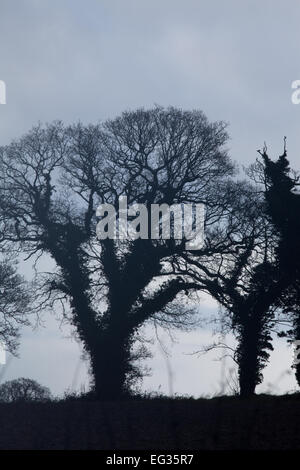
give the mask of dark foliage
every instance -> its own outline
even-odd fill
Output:
[[[275,162],[269,158],[266,149],[261,153],[264,163],[266,191],[267,211],[273,224],[277,231],[279,238],[278,245],[276,251],[276,264],[278,271],[278,279],[281,286],[278,298],[277,303],[286,314],[292,319],[293,325],[293,329],[287,334],[295,340],[300,340],[300,195],[297,191],[298,181],[298,177],[291,172],[286,150]],[[296,365],[296,379],[300,386],[300,364]]]

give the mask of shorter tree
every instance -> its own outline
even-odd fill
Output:
[[[8,381],[1,385],[0,386],[0,402],[4,402],[8,403],[15,402],[44,402],[50,400],[52,397],[50,390],[48,388],[41,385],[34,380],[27,378],[21,378],[9,381]]]

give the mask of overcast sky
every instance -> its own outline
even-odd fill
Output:
[[[9,143],[37,123],[61,119],[67,123],[76,121],[93,122],[115,116],[123,110],[161,105],[203,110],[211,120],[229,121],[230,155],[241,165],[246,165],[256,159],[256,151],[266,140],[271,155],[276,156],[282,151],[283,136],[287,135],[289,156],[293,167],[299,171],[300,127],[300,106],[291,103],[291,83],[300,77],[300,3],[296,0],[208,0],[88,0],[0,0],[0,79],[5,81],[7,89],[7,105],[0,105],[1,144]],[[27,329],[22,338],[19,359],[11,359],[2,380],[22,376],[31,377],[50,387],[55,393],[87,383],[86,365],[80,360],[80,347],[68,337],[68,328],[59,329],[60,325],[53,317],[46,317],[44,326],[34,331]],[[176,334],[177,342],[173,347],[168,341],[172,379],[170,388],[165,357],[157,346],[155,357],[149,364],[153,369],[153,375],[144,382],[147,389],[158,389],[198,395],[219,393],[223,365],[213,360],[219,355],[215,352],[201,359],[187,354],[211,342],[211,332],[206,328],[190,334]],[[263,385],[257,390],[264,391],[273,383],[277,393],[295,388],[294,378],[288,372],[292,359],[291,351],[282,340],[275,342],[276,348]],[[213,302],[207,298],[201,307],[203,312],[216,311]],[[225,377],[232,365],[227,359]]]

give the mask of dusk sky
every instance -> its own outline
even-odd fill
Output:
[[[243,0],[209,0],[91,0],[84,2],[77,0],[0,0],[0,79],[6,83],[6,105],[0,105],[1,144],[7,144],[27,131],[40,120],[43,124],[59,118],[66,123],[78,122],[93,123],[116,116],[124,110],[160,105],[203,110],[210,120],[226,120],[229,124],[229,153],[241,168],[256,160],[258,150],[266,141],[271,157],[277,157],[283,150],[283,137],[287,136],[288,157],[294,169],[299,170],[300,130],[300,105],[292,104],[292,82],[300,78],[299,48],[300,40],[300,3],[296,0]],[[69,327],[60,325],[58,316],[47,314],[38,328],[22,330],[19,358],[10,358],[6,366],[0,366],[3,380],[22,376],[35,379],[58,394],[69,388],[77,389],[89,383],[86,364],[80,356],[80,347],[70,336]],[[229,358],[224,362],[216,361],[221,352],[214,351],[200,358],[189,354],[217,339],[212,337],[213,328],[203,323],[203,327],[191,333],[174,332],[175,344],[161,331],[161,337],[170,354],[168,361],[157,343],[153,344],[154,358],[148,362],[153,375],[145,380],[143,389],[199,395],[213,395],[222,392],[221,380],[229,376],[233,364]],[[266,370],[264,383],[258,387],[257,392],[269,390],[272,383],[274,394],[293,390],[297,385],[289,371],[292,360],[292,350],[284,340],[276,340],[270,363]],[[210,298],[203,298],[199,305],[200,315],[207,318],[217,313],[217,307]],[[29,279],[31,272],[30,263],[21,262],[22,271]],[[154,330],[147,328],[146,337],[155,339]],[[45,260],[48,269],[53,265]]]

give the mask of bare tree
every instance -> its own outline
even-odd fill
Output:
[[[4,402],[8,403],[15,402],[42,402],[50,400],[52,395],[49,389],[41,385],[34,380],[27,378],[21,378],[9,381],[8,381],[0,385],[0,402]]]
[[[176,272],[175,258],[185,251],[185,240],[157,240],[147,239],[125,240],[97,240],[95,211],[100,203],[110,203],[117,207],[119,196],[127,196],[128,204],[143,204],[148,208],[153,204],[205,203],[207,233],[204,247],[196,253],[205,259],[215,253],[229,252],[235,248],[232,200],[240,194],[243,187],[232,179],[235,170],[224,148],[227,138],[226,127],[223,122],[210,123],[201,111],[187,112],[172,108],[167,109],[157,108],[123,113],[122,116],[101,125],[90,126],[76,125],[66,128],[59,122],[44,127],[38,126],[24,137],[1,150],[1,164],[0,187],[4,196],[1,201],[1,212],[12,233],[8,239],[30,255],[48,253],[56,261],[57,271],[47,279],[48,293],[69,300],[71,308],[68,318],[75,327],[90,357],[95,389],[98,397],[114,399],[122,395],[137,376],[132,354],[132,345],[139,327],[148,321],[179,325],[188,322],[186,311],[166,307],[179,295],[199,288],[199,283],[187,280]]]

